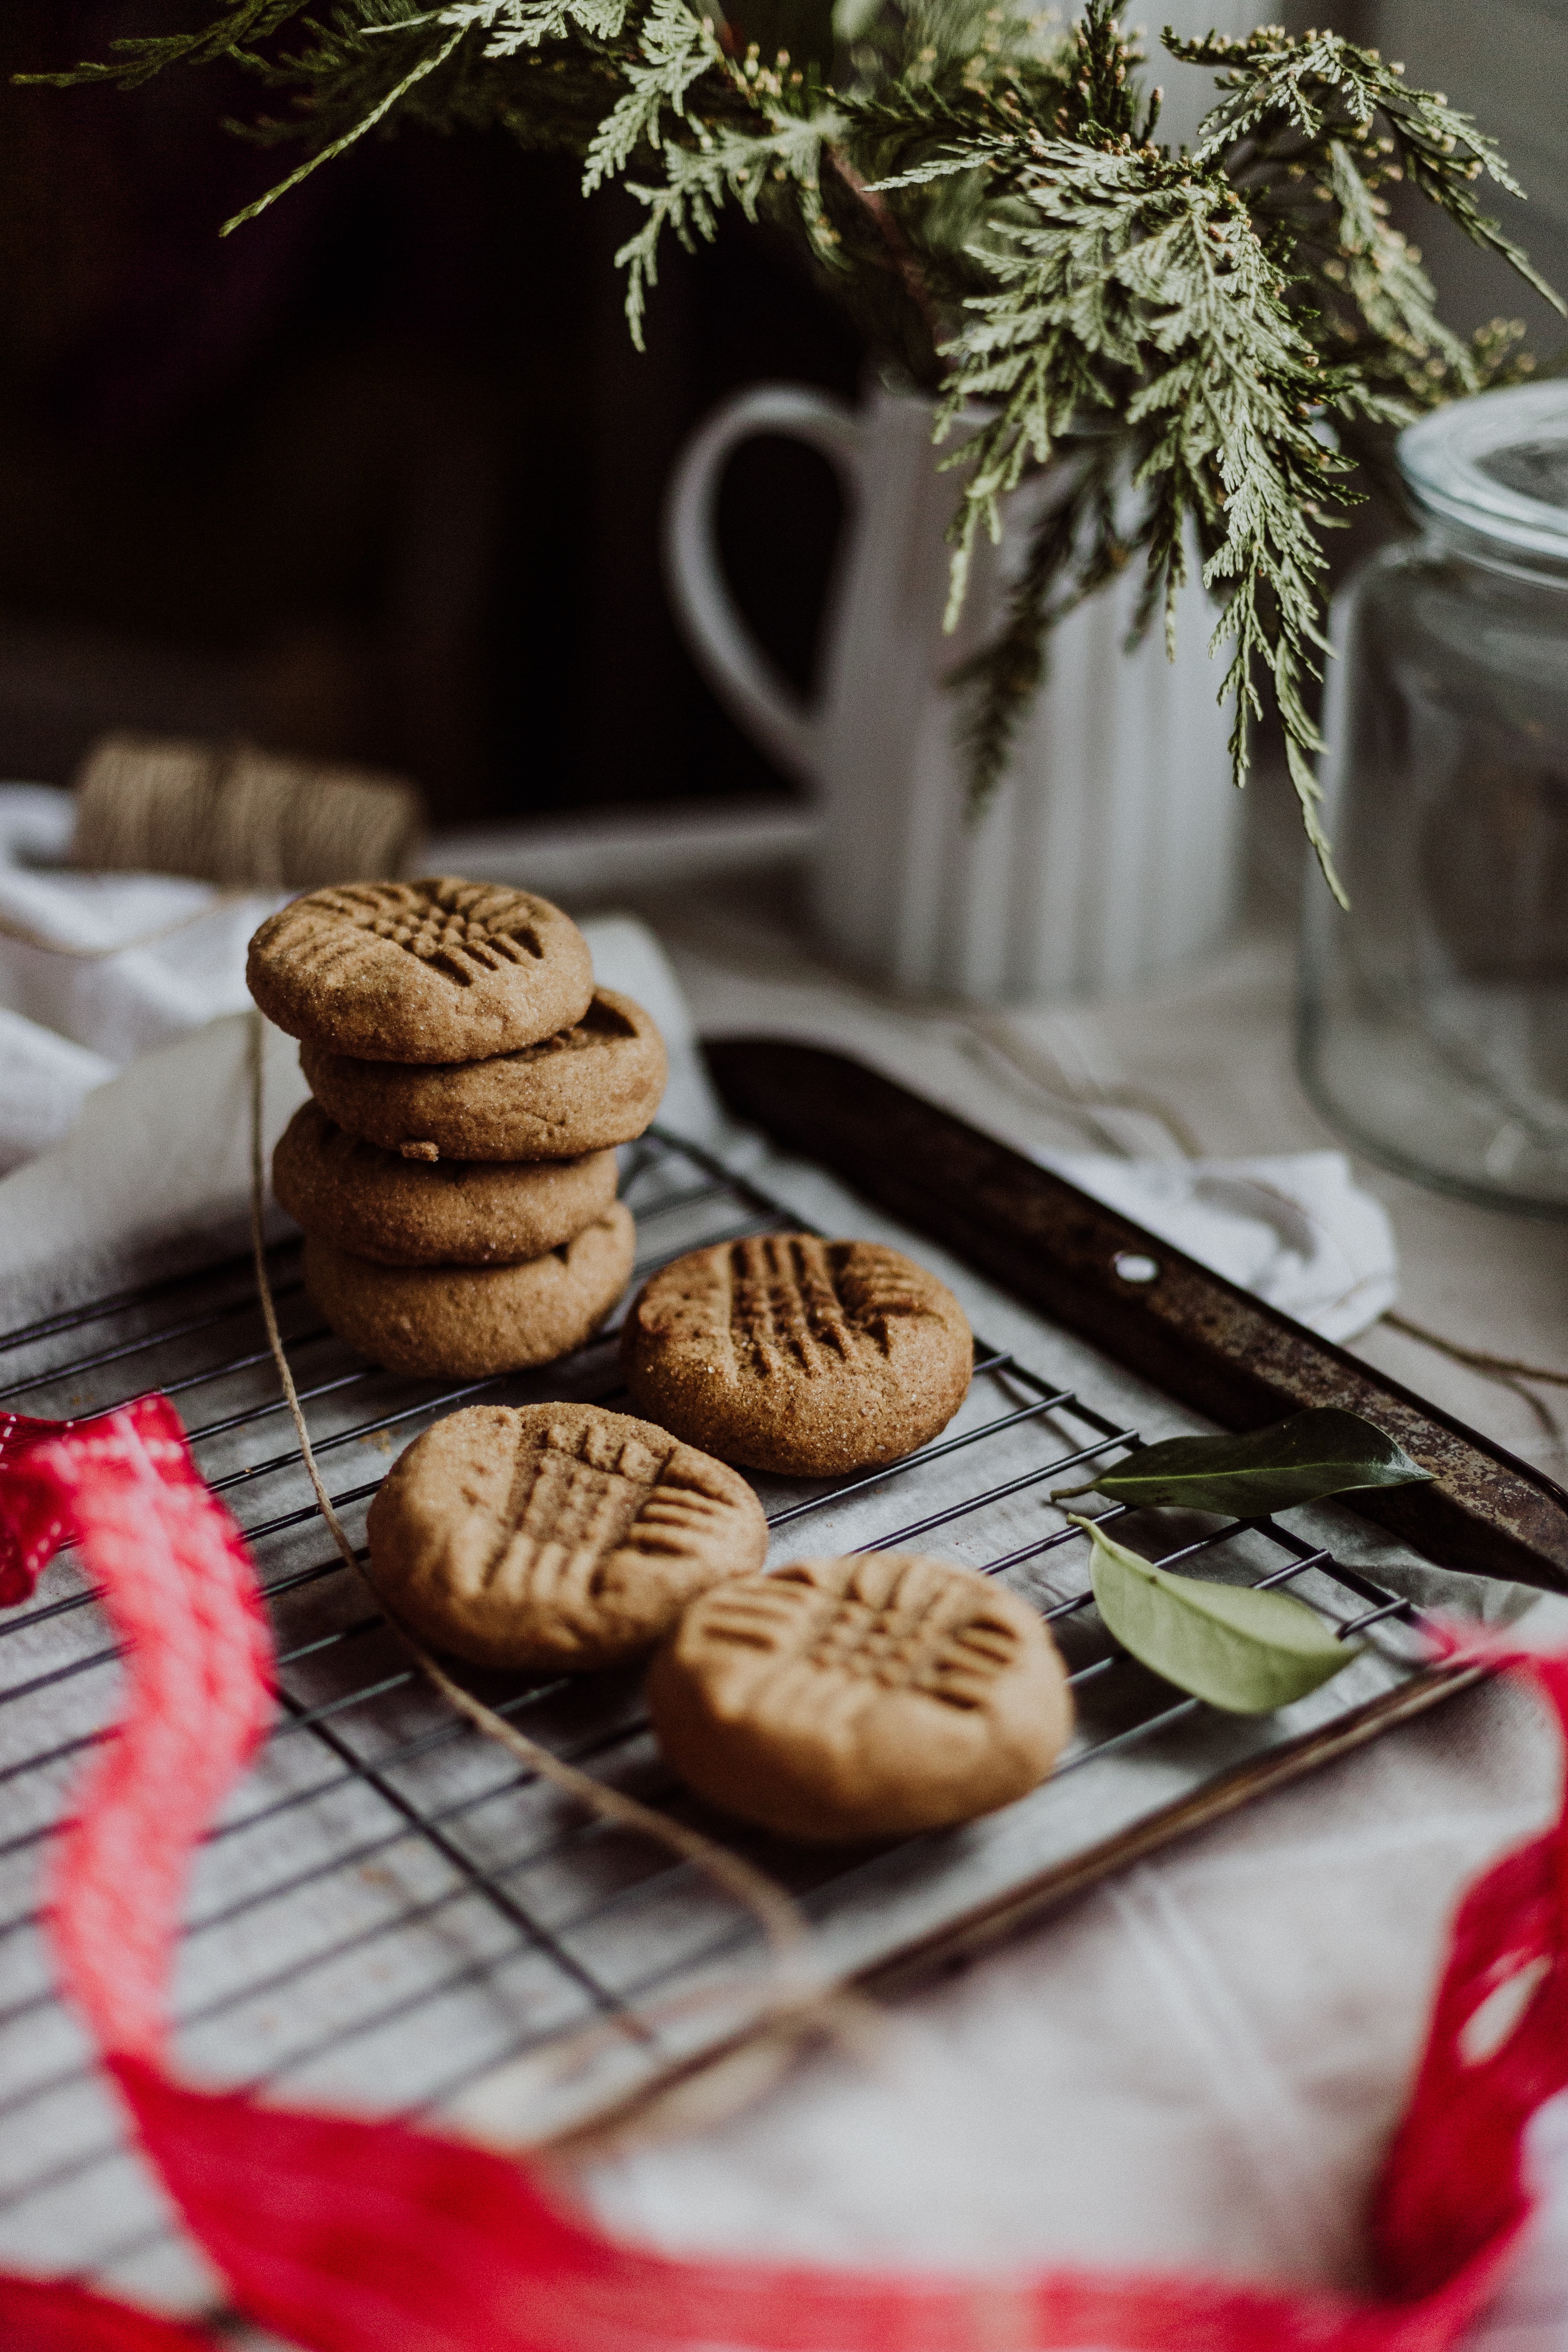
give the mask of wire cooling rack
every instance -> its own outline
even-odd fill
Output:
[[[458,1718],[422,1679],[325,1535],[279,1393],[248,1264],[234,1261],[55,1316],[0,1340],[0,1403],[34,1414],[79,1417],[156,1387],[178,1401],[199,1465],[247,1530],[276,1629],[280,1709],[271,1739],[202,1854],[176,1990],[182,2060],[195,2074],[398,2113],[490,2114],[498,2084],[543,2122],[565,2123],[699,2055],[744,2020],[763,1969],[758,1924],[662,1848],[595,1821]],[[634,1673],[547,1680],[472,1676],[492,1706],[574,1762],[728,1840],[786,1885],[809,1919],[827,1977],[870,1977],[1084,1879],[1293,1769],[1299,1757],[1409,1707],[1430,1685],[1410,1602],[1305,1534],[1271,1523],[1192,1524],[1162,1559],[1235,1580],[1289,1586],[1363,1650],[1342,1675],[1282,1716],[1243,1723],[1181,1696],[1116,1648],[1088,1595],[1085,1539],[1048,1496],[1141,1440],[1113,1411],[978,1340],[971,1395],[942,1439],[887,1470],[835,1482],[757,1481],[773,1533],[773,1559],[889,1546],[922,1548],[1005,1580],[1042,1610],[1068,1659],[1078,1708],[1078,1733],[1046,1787],[990,1822],[879,1847],[807,1851],[725,1822],[686,1797],[651,1743]],[[68,1552],[29,1604],[0,1618],[0,2259],[106,2277],[125,2292],[195,2294],[174,2231],[122,2135],[74,2021],[55,1998],[37,1906],[40,1867],[79,1766],[115,1715],[116,1650]],[[439,1414],[478,1399],[621,1398],[613,1329],[544,1372],[455,1386],[408,1382],[365,1365],[326,1329],[303,1293],[296,1243],[272,1249],[269,1267],[286,1343],[324,1475],[353,1537],[392,1456]],[[687,1248],[801,1224],[771,1196],[690,1144],[656,1133],[625,1155],[624,1195],[638,1219],[638,1278]],[[556,2074],[552,2053],[593,2051]],[[1142,1549],[1156,1523],[1129,1523]]]

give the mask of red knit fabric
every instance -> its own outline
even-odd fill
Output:
[[[0,2343],[6,2352],[216,2352],[215,2339],[207,2334],[67,2284],[0,2276]]]
[[[195,1845],[264,1731],[269,1710],[268,1634],[239,1534],[196,1473],[168,1402],[153,1397],[87,1424],[0,1423],[0,1592],[20,1599],[58,1542],[74,1534],[128,1654],[129,1696],[121,1731],[91,1769],[55,1871],[52,1925],[65,1983],[90,2023],[153,2162],[244,2313],[312,2352],[648,2352],[723,2345],[742,2352],[1444,2352],[1490,2293],[1528,2212],[1520,2149],[1528,2117],[1568,2079],[1568,1809],[1552,1832],[1488,1872],[1465,1898],[1415,2095],[1382,2179],[1373,2224],[1389,2298],[1377,2304],[1172,2275],[1054,2270],[998,2279],[858,2274],[763,2263],[672,2260],[620,2243],[563,2209],[519,2166],[480,2149],[395,2124],[289,2109],[183,2084],[167,2065],[164,2004],[185,1872]],[[0,2278],[0,2345],[168,2352],[199,2339],[68,2286]],[[1568,1730],[1568,1661],[1513,1660],[1539,1686]],[[1528,1998],[1508,2031],[1482,2029],[1526,1968]]]
[[[102,1586],[105,1612],[130,1661],[130,1702],[121,1734],[100,1752],[79,1793],[77,1823],[58,1843],[51,1895],[53,1935],[64,1980],[108,2052],[157,2055],[163,2045],[165,1997],[190,1858],[224,1797],[262,1738],[271,1714],[270,1638],[243,1538],[195,1471],[175,1412],[156,1395],[58,1434],[39,1425],[0,1463],[0,1493],[17,1496],[34,1558],[39,1531],[73,1531],[89,1570]]]

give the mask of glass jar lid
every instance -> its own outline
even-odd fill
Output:
[[[1441,408],[1402,430],[1396,446],[1400,468],[1413,495],[1425,512],[1508,550],[1568,565],[1568,381],[1561,380],[1479,394]]]

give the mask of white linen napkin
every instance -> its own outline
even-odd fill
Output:
[[[64,864],[75,818],[71,794],[44,786],[0,786],[0,922],[63,949],[99,950],[142,940],[119,954],[84,959],[0,934],[0,1004],[34,1025],[99,1055],[115,1068],[248,1003],[244,980],[246,944],[262,919],[285,900],[279,893],[224,893],[207,884],[160,875],[83,873]],[[0,1152],[12,1142],[7,1114],[0,1112]]]
[[[64,1140],[0,1179],[0,1323],[12,1328],[103,1288],[118,1289],[247,1244],[249,1228],[250,1164],[248,1015],[233,1011],[134,1059],[115,1075],[105,1062],[60,1038],[50,1039],[65,1076],[58,1099],[71,1125]],[[671,1080],[665,1114],[685,1132],[703,1132],[717,1114],[679,989],[653,935],[638,923],[613,917],[584,925],[600,980],[647,1005],[670,1046]],[[284,1125],[307,1095],[294,1041],[267,1024],[263,1150],[268,1158]],[[79,1084],[82,1065],[94,1066],[89,1086]],[[0,1010],[0,1053],[5,1048],[5,1014]]]
[[[1190,1160],[1120,1160],[1109,1155],[1036,1154],[1044,1164],[1223,1276],[1333,1341],[1346,1341],[1369,1327],[1394,1302],[1397,1287],[1397,1252],[1391,1221],[1381,1202],[1355,1183],[1344,1153],[1325,1150],[1265,1158]]]
[[[121,940],[147,942],[92,961],[0,935],[0,1310],[9,1320],[49,1310],[68,1290],[79,1294],[92,1266],[164,1268],[186,1257],[200,1233],[240,1245],[248,1194],[244,1027],[246,942],[279,896],[231,893],[174,877],[85,874],[65,865],[75,812],[69,793],[41,786],[0,785],[0,922],[60,947],[102,949]],[[1337,1340],[1372,1323],[1394,1297],[1396,1265],[1392,1231],[1381,1205],[1353,1183],[1342,1153],[1324,1151],[1259,1160],[1194,1162],[1040,1153],[1040,1160],[1192,1255]],[[704,1073],[681,990],[652,933],[631,919],[607,918],[586,924],[599,979],[646,1003],[671,1046],[672,1082],[661,1117],[673,1129],[712,1144],[730,1133]],[[304,1094],[291,1049],[274,1035],[267,1062],[268,1147]]]
[[[0,1174],[49,1150],[72,1131],[87,1097],[114,1075],[114,1066],[105,1055],[86,1049],[51,1029],[0,1005]]]
[[[1357,2284],[1369,2168],[1405,2091],[1448,1906],[1467,1876],[1552,1810],[1559,1762],[1528,1697],[1488,1686],[1095,1892],[987,1962],[933,1988],[903,2011],[869,2073],[825,2055],[750,2112],[683,2145],[598,2168],[584,2186],[602,2215],[658,2243],[842,2261],[1179,2263],[1337,2284]],[[244,940],[274,899],[257,896],[126,956],[87,966],[0,942],[0,1320],[9,1323],[244,1238],[249,1197]],[[1127,1161],[1107,1155],[1039,1155],[1118,1210],[1334,1337],[1357,1328],[1394,1289],[1394,1253],[1382,1211],[1352,1184],[1340,1153],[1224,1162]],[[50,937],[93,944],[139,933],[216,900],[201,884],[39,871],[68,837],[67,796],[0,786],[0,914]],[[1545,2352],[1568,2341],[1568,2127],[1561,2101],[1541,2117],[1531,2152],[1552,2193],[1531,2246],[1474,2341],[1479,2352]],[[733,1141],[704,1075],[685,1002],[656,939],[638,922],[612,919],[585,925],[599,977],[647,1003],[672,1047],[668,1125],[700,1140]],[[292,1041],[267,1030],[268,1146],[305,1093]],[[1563,1638],[1563,1604],[1542,1601],[1543,1631]]]

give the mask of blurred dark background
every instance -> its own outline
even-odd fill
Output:
[[[0,22],[0,776],[64,782],[106,726],[225,736],[405,772],[426,789],[437,824],[639,801],[759,793],[782,782],[716,706],[680,646],[658,577],[658,512],[673,460],[690,429],[732,389],[777,376],[854,394],[864,362],[852,331],[785,247],[733,220],[696,257],[667,244],[644,356],[630,346],[613,255],[641,213],[614,193],[584,203],[571,159],[524,154],[503,133],[370,140],[225,240],[219,224],[288,169],[290,151],[258,151],[223,131],[224,116],[253,114],[263,94],[239,74],[172,72],[134,93],[16,88],[11,77],[104,54],[112,39],[205,20],[205,0],[7,0]],[[1568,78],[1568,1],[1343,0],[1327,15],[1464,99],[1520,163],[1535,198],[1528,215],[1500,200],[1551,274],[1568,277],[1568,184],[1557,126]],[[826,465],[801,448],[770,440],[742,449],[729,471],[720,517],[730,578],[748,617],[787,675],[805,685],[840,509]],[[1522,312],[1543,352],[1563,339],[1547,309],[1429,216],[1417,224],[1458,324]],[[1390,525],[1372,510],[1334,543],[1336,573]],[[738,0],[742,27],[770,40],[775,0]],[[1291,23],[1325,10],[1291,0]]]
[[[641,214],[615,193],[584,203],[571,159],[525,154],[503,133],[369,141],[226,239],[219,224],[287,170],[291,152],[258,152],[220,127],[258,109],[257,86],[224,70],[169,73],[137,91],[16,88],[11,77],[103,55],[114,37],[195,22],[189,0],[6,0],[0,42],[0,776],[65,782],[86,746],[109,724],[226,736],[400,770],[426,787],[437,823],[639,800],[756,793],[780,782],[715,705],[680,646],[659,583],[657,523],[664,481],[688,432],[736,386],[777,375],[854,393],[862,359],[852,331],[783,247],[731,224],[710,250],[665,253],[643,356],[629,343],[613,255]],[[839,510],[828,469],[808,452],[766,441],[739,454],[720,509],[727,562],[741,604],[786,673],[805,685]]]

